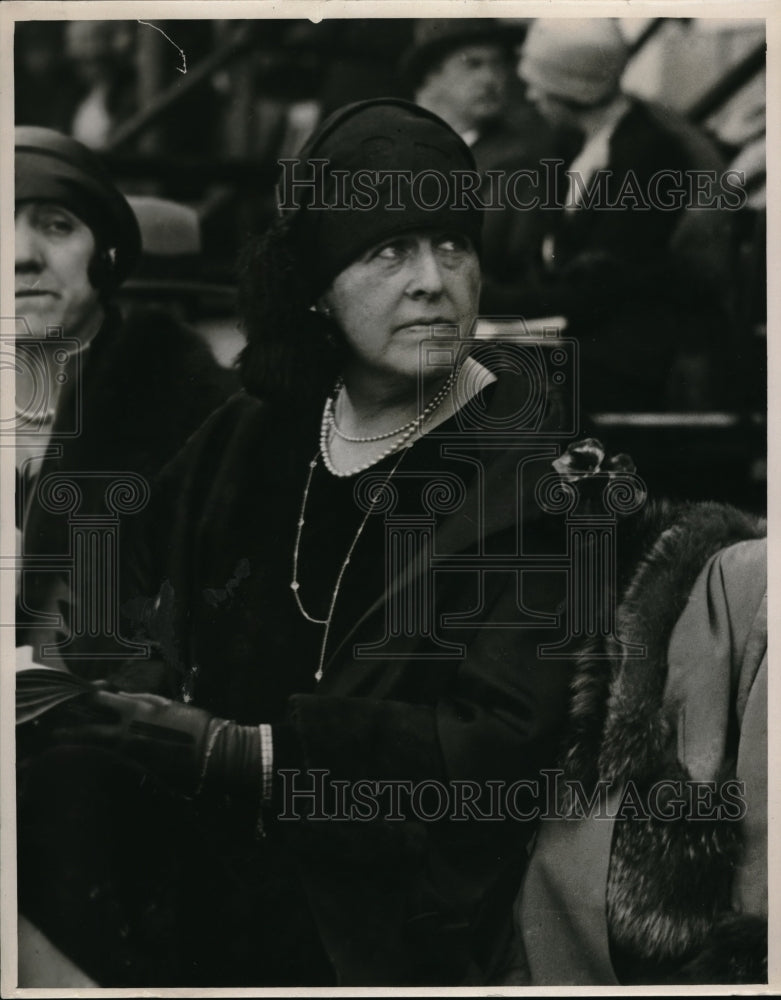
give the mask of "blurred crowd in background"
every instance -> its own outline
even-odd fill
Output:
[[[444,117],[469,142],[480,170],[525,169],[551,158],[582,172],[673,169],[743,173],[741,206],[671,213],[633,211],[604,214],[599,226],[577,230],[565,218],[554,244],[544,212],[488,213],[483,257],[485,282],[481,313],[488,317],[554,320],[581,345],[583,403],[613,437],[627,434],[641,469],[662,471],[667,493],[724,495],[725,464],[732,463],[733,499],[759,508],[764,502],[765,319],[765,105],[764,22],[754,20],[636,19],[593,20],[593,31],[562,37],[531,21],[371,19],[298,20],[42,21],[15,24],[15,122],[58,129],[102,154],[120,188],[132,198],[144,239],[143,265],[122,290],[127,303],[159,301],[203,336],[221,365],[230,366],[242,343],[234,291],[237,258],[244,240],[273,220],[279,158],[293,157],[322,118],[341,105],[379,95],[413,99]],[[614,121],[594,127],[594,108],[615,108]],[[483,335],[499,335],[514,328],[501,321],[486,324]],[[598,51],[599,86],[589,96]],[[625,122],[620,151],[618,120]]]

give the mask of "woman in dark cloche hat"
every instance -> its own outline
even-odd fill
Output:
[[[102,986],[443,986],[495,982],[521,959],[512,939],[513,906],[540,816],[557,806],[545,780],[558,765],[580,624],[571,513],[593,502],[581,481],[622,481],[624,515],[644,499],[629,459],[608,459],[595,441],[578,451],[570,397],[574,374],[563,342],[500,344],[472,339],[480,287],[481,210],[462,196],[475,165],[466,144],[436,115],[402,101],[383,99],[349,105],[328,118],[279,178],[279,219],[244,255],[242,301],[248,343],[239,363],[244,388],[201,427],[160,477],[122,585],[126,632],[151,644],[152,660],[128,664],[60,710],[47,772],[28,776],[28,794],[66,802],[57,852],[36,852],[50,889],[28,895],[29,916]],[[588,578],[595,603],[627,583],[626,573],[602,591]],[[733,524],[729,541],[760,533],[749,520]],[[640,537],[645,544],[667,525],[658,516]]]
[[[165,312],[145,308],[131,319],[118,306],[119,291],[136,269],[143,249],[137,216],[98,156],[73,138],[47,128],[19,125],[15,130],[15,275],[18,513],[23,562],[18,599],[18,643],[40,646],[56,639],[61,604],[69,604],[73,581],[66,564],[74,556],[69,516],[105,518],[113,516],[104,499],[113,479],[134,483],[154,475],[233,387],[232,375],[219,369],[207,347],[190,331]],[[68,650],[71,654],[96,652],[94,615]],[[57,501],[61,489],[73,491],[79,502],[69,513]]]

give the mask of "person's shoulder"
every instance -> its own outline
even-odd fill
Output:
[[[722,151],[712,137],[697,124],[666,105],[652,101],[645,101],[643,107],[643,112],[653,127],[659,130],[671,141],[677,142],[690,160],[693,167],[702,170],[724,170],[727,164]]]
[[[226,447],[233,441],[261,434],[268,418],[268,406],[263,401],[240,388],[215,409],[191,436],[184,450],[195,451],[209,445],[217,449]]]
[[[220,405],[216,407],[186,440],[178,451],[162,470],[158,478],[158,483],[175,482],[182,484],[196,480],[205,481],[219,477],[226,464],[240,467],[243,461],[254,461],[261,446],[266,414],[266,408],[262,401],[250,395],[242,389],[230,396]]]
[[[217,363],[209,348],[194,329],[164,308],[151,305],[136,307],[114,315],[115,332],[112,346],[114,351],[119,352],[128,360],[135,358],[141,363],[155,362],[158,369],[185,364],[207,367],[217,367]]]
[[[541,156],[552,155],[556,148],[552,132],[545,122],[539,118],[535,110],[530,107],[527,114],[519,114],[513,119],[507,118],[495,121],[485,128],[471,148],[479,170],[484,171],[490,169],[501,169],[507,171],[520,168],[528,168],[537,165]]]
[[[619,575],[624,581],[624,598],[630,600],[651,600],[652,593],[667,594],[677,592],[685,596],[707,561],[717,553],[741,542],[759,540],[766,536],[766,520],[760,516],[719,501],[682,501],[656,500],[648,503],[638,514],[619,523]]]
[[[117,448],[122,448],[124,459],[144,474],[153,475],[180,450],[187,439],[211,413],[240,387],[236,372],[218,364],[211,351],[195,331],[164,310],[144,308],[124,316],[113,310],[90,350],[85,376],[89,422],[88,435],[99,437],[110,431]]]
[[[189,383],[219,387],[225,396],[237,387],[237,381],[231,372],[219,365],[210,349],[194,329],[162,308],[146,306],[124,311],[112,306],[103,327],[94,342],[92,351],[94,367],[100,371],[102,378],[111,378],[115,372],[125,384],[134,384],[148,395],[161,391],[176,392],[178,387],[189,388]]]
[[[611,143],[615,152],[626,147],[629,153],[636,156],[647,150],[649,154],[664,159],[665,164],[671,168],[682,165],[688,165],[691,158],[689,152],[685,132],[693,132],[696,128],[688,123],[672,112],[668,112],[656,105],[636,97],[630,97],[627,110],[616,126]]]

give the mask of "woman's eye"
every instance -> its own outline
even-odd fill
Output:
[[[70,219],[66,217],[57,215],[58,216],[48,216],[41,220],[41,224],[43,228],[52,233],[59,235],[65,235],[73,232],[74,226]]]
[[[374,256],[387,260],[397,260],[404,254],[406,247],[404,243],[400,241],[387,244],[377,250]]]
[[[441,249],[447,252],[464,252],[468,250],[470,245],[468,240],[464,236],[451,235],[441,237],[437,242],[437,246]]]
[[[51,208],[49,209],[44,209],[37,214],[36,221],[37,226],[43,231],[56,236],[61,236],[68,235],[76,229],[79,223],[67,213],[60,210]]]

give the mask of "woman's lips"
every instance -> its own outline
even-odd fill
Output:
[[[459,325],[456,321],[442,318],[424,319],[421,318],[412,320],[397,327],[397,330],[444,327],[448,327],[453,328]]]

